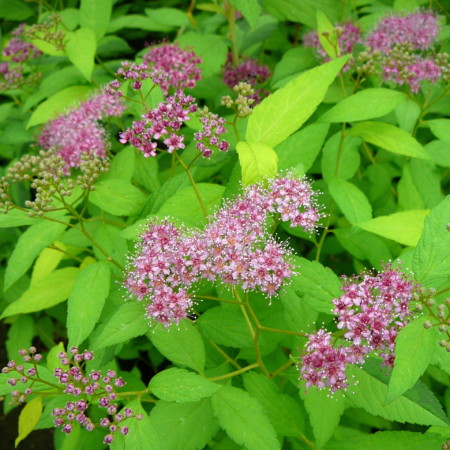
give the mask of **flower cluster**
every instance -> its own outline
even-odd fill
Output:
[[[365,40],[366,50],[360,56],[360,72],[375,73],[380,71],[384,81],[399,85],[407,85],[413,94],[419,92],[422,81],[426,81],[432,84],[441,79],[445,82],[450,78],[450,69],[448,61],[448,55],[444,53],[436,53],[433,48],[439,32],[439,27],[436,16],[432,13],[427,11],[419,11],[404,15],[394,15],[383,18]]]
[[[28,40],[40,39],[50,44],[54,45],[56,50],[60,51],[64,51],[64,40],[66,35],[62,28],[61,24],[62,20],[59,14],[54,13],[47,16],[42,23],[31,25],[24,30],[24,35]]]
[[[164,44],[164,45],[153,47],[143,56],[143,63],[137,64],[126,61],[122,62],[122,67],[118,69],[117,74],[118,79],[114,80],[107,85],[106,92],[111,95],[123,96],[122,92],[119,90],[123,81],[132,80],[131,86],[135,90],[140,90],[142,87],[142,82],[147,79],[151,79],[154,83],[160,86],[166,96],[172,88],[174,91],[187,88],[194,88],[196,84],[201,78],[201,71],[198,66],[202,63],[201,58],[193,52],[185,49],[181,49],[177,44]]]
[[[339,50],[340,54],[347,54],[352,53],[355,46],[361,42],[360,28],[351,22],[346,22],[335,27],[334,30],[338,37]],[[329,61],[330,58],[321,45],[317,31],[313,30],[304,36],[304,46],[316,49],[317,54],[322,61]],[[344,71],[349,70],[352,64],[348,63],[344,66]]]
[[[130,260],[125,286],[136,299],[149,301],[147,308],[147,316],[160,322],[167,326],[185,317],[193,303],[188,293],[193,284],[202,279],[234,286],[239,285],[244,291],[259,290],[269,296],[274,296],[293,273],[288,258],[290,251],[266,232],[267,219],[269,215],[275,215],[282,221],[290,221],[292,227],[299,226],[306,230],[313,231],[317,221],[321,216],[315,204],[315,195],[306,179],[299,180],[289,175],[283,178],[267,180],[266,185],[260,184],[247,187],[235,201],[227,204],[212,217],[204,230],[189,231],[178,228],[166,221],[159,223],[153,222],[141,237],[137,255]]]
[[[0,91],[12,89],[18,89],[24,85],[31,85],[35,84],[41,75],[37,73],[29,70],[31,68],[25,65],[31,60],[37,58],[43,54],[33,45],[27,42],[23,39],[24,31],[26,24],[21,24],[17,29],[11,32],[12,38],[3,49],[2,55],[10,61],[0,62]]]
[[[171,153],[176,150],[185,148],[184,139],[184,135],[180,134],[180,130],[184,122],[190,119],[189,114],[196,112],[198,108],[193,97],[185,94],[180,89],[173,96],[169,96],[154,109],[149,111],[142,116],[144,120],[134,122],[130,128],[120,134],[120,142],[124,144],[129,142],[135,147],[142,151],[145,157],[156,156],[157,141],[161,139],[167,147],[167,151]]]
[[[107,146],[105,135],[105,129],[100,125],[99,121],[111,116],[120,116],[124,110],[124,106],[120,99],[104,94],[99,94],[93,96],[89,99],[81,104],[78,108],[60,116],[48,123],[43,130],[38,142],[41,147],[61,156],[66,163],[65,171],[67,175],[72,167],[79,167],[82,161],[81,155],[86,154],[92,154],[101,158],[105,158]]]
[[[61,408],[54,408],[52,412],[55,427],[61,427],[62,431],[68,434],[73,430],[74,424],[78,423],[89,432],[97,428],[107,429],[103,442],[111,445],[117,432],[127,436],[129,428],[122,422],[129,418],[143,419],[141,414],[135,414],[130,408],[125,408],[122,414],[118,412],[117,394],[116,390],[126,384],[124,380],[116,374],[115,370],[108,370],[104,376],[101,371],[92,370],[88,374],[84,368],[85,363],[94,359],[93,352],[86,350],[82,353],[75,347],[71,347],[68,353],[60,352],[58,356],[61,366],[53,370],[56,381],[54,387],[71,397]],[[7,382],[12,386],[16,386],[19,382],[37,384],[41,381],[39,374],[39,367],[35,364],[42,359],[41,355],[36,353],[36,349],[32,346],[28,351],[23,349],[19,352],[25,363],[33,362],[33,367],[27,369],[14,361],[8,362],[7,366],[2,369],[2,373],[14,375]],[[95,402],[100,408],[105,410],[104,417],[100,418],[96,424],[88,414],[88,408]],[[13,399],[18,402],[25,402],[27,396],[33,393],[32,388],[28,388],[22,393],[14,389],[11,394]],[[46,379],[45,382],[48,387],[54,385]]]
[[[195,133],[194,138],[197,142],[197,149],[200,150],[204,158],[209,158],[213,153],[212,148],[217,148],[218,150],[226,152],[229,148],[228,142],[224,140],[220,140],[217,138],[228,131],[224,128],[225,120],[217,115],[210,112],[205,107],[200,120],[203,126],[200,132]]]
[[[337,327],[344,332],[345,346],[332,347],[331,334],[322,329],[315,334],[310,334],[306,349],[307,353],[303,356],[300,370],[302,379],[306,380],[306,386],[330,387],[330,392],[345,388],[348,384],[345,370],[346,364],[363,364],[364,356],[373,351],[377,352],[383,360],[383,365],[392,367],[394,363],[395,340],[399,332],[412,318],[411,302],[415,299],[419,286],[414,283],[401,271],[393,268],[389,263],[379,274],[364,274],[345,279],[342,289],[343,295],[333,301],[335,307],[333,311],[337,316]]]
[[[250,84],[252,88],[257,88],[255,92],[251,97],[255,103],[258,103],[268,94],[266,90],[259,88],[270,76],[270,71],[268,67],[263,65],[258,64],[253,58],[247,58],[237,66],[234,66],[231,53],[229,53],[224,68],[223,80],[226,85],[232,88],[242,82]]]
[[[234,110],[237,116],[243,118],[249,116],[252,112],[252,106],[255,102],[255,91],[249,83],[244,82],[240,82],[232,88],[237,94],[237,98],[233,100],[230,96],[226,96],[222,97],[221,101],[221,105]]]

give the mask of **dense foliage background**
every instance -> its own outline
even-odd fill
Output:
[[[2,346],[0,384],[7,446],[23,448],[146,449],[437,449],[450,447],[450,201],[447,195],[450,179],[449,1],[417,0],[235,0],[206,2],[83,0],[51,1],[0,0],[2,59],[0,63],[0,228],[0,301]]]

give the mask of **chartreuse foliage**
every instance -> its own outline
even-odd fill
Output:
[[[0,63],[0,176],[10,176],[0,184],[0,315],[5,342],[1,367],[10,359],[23,366],[23,372],[0,373],[0,396],[4,398],[5,448],[105,449],[105,434],[113,433],[112,450],[440,449],[450,448],[450,310],[448,296],[450,276],[450,123],[449,94],[443,61],[438,81],[427,78],[417,92],[382,72],[382,56],[362,54],[367,37],[381,18],[431,4],[441,28],[439,44],[429,52],[449,51],[446,3],[398,0],[351,2],[331,0],[235,0],[207,2],[142,2],[99,0],[57,2],[0,0],[3,49],[7,48],[19,23],[27,22],[21,38],[43,52],[22,65],[6,54]],[[134,266],[130,252],[140,252],[139,236],[152,224],[171,223],[190,244],[217,220],[218,214],[251,189],[267,189],[267,179],[305,176],[318,196],[319,227],[309,233],[272,209],[263,225],[265,239],[274,236],[273,246],[284,241],[291,274],[273,298],[210,274],[191,284],[188,294],[193,303],[188,316],[168,327],[148,317],[155,299],[145,292],[148,274],[168,273],[166,248],[157,264]],[[322,327],[329,333],[332,351],[348,349],[355,338],[337,316],[337,301],[350,286],[360,286],[351,275],[363,272],[368,281],[389,264],[405,273],[401,280],[416,287],[406,303],[396,303],[405,287],[399,284],[384,298],[379,289],[373,295],[383,297],[382,314],[397,304],[397,315],[410,310],[405,319],[394,318],[398,331],[389,346],[366,356],[364,362],[345,365],[346,385],[330,395],[330,380],[324,376],[309,384],[301,370],[314,334]],[[166,47],[163,69],[142,80],[142,89],[136,89],[136,72],[115,76],[123,61],[140,65],[152,47],[171,43],[200,57],[201,77],[183,92],[196,98],[192,102],[225,120],[226,133],[212,132],[230,145],[202,158],[199,133],[204,123],[199,110],[173,126],[174,135],[184,138],[178,149],[170,149],[169,134],[152,140],[157,143],[156,158],[138,150],[143,114],[164,108],[175,87],[164,90],[160,80],[181,67],[168,67],[173,49]],[[63,364],[60,353],[76,354],[72,347],[87,351],[88,358],[73,365],[86,373],[112,371],[126,382],[109,401],[119,404],[112,429],[99,423],[107,414],[98,401],[107,393],[71,395],[69,386],[53,376]],[[65,122],[65,129],[47,149],[40,139],[44,130],[117,77],[124,110],[110,115],[90,110],[101,119]],[[41,155],[37,173],[24,177],[43,148],[71,159],[78,144],[91,152],[100,138],[99,161],[88,160],[87,169],[74,160],[64,170]],[[57,410],[79,399],[90,403],[85,414],[97,424],[92,432],[74,419],[71,430],[52,432]],[[215,236],[216,270],[223,255],[238,242],[243,253],[252,234],[241,236],[235,222],[222,224],[228,238]],[[363,32],[349,55],[345,25],[349,20]],[[184,277],[208,262],[209,253],[201,260],[186,256]],[[42,359],[20,361],[17,351],[37,347]],[[247,81],[255,91],[243,99],[231,85]],[[357,292],[340,299],[354,306],[347,320],[360,313]],[[144,285],[140,302],[125,287],[137,280]],[[232,254],[235,280],[242,276],[241,253]],[[49,443],[33,442],[35,429],[48,430]],[[315,359],[316,367],[340,364],[331,352],[327,361]],[[358,318],[357,331],[367,332],[370,318]],[[8,422],[11,410],[19,406],[18,425]],[[45,195],[51,209],[40,208],[37,199]],[[165,287],[178,291],[177,280],[172,279]],[[261,256],[259,273],[271,262]],[[125,130],[133,129],[133,139],[124,139]],[[423,49],[415,47],[409,58],[417,57]],[[380,366],[391,355],[395,364]],[[182,65],[181,74],[187,77],[189,67]],[[421,43],[433,34],[422,32]],[[169,233],[160,239],[168,246]],[[256,247],[264,251],[264,239]],[[360,345],[368,345],[363,333]]]

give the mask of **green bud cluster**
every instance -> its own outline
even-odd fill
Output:
[[[237,116],[243,118],[249,116],[252,112],[252,106],[255,101],[254,94],[255,96],[255,91],[249,83],[244,82],[240,82],[232,88],[237,93],[237,97],[233,99],[229,96],[222,97],[221,101],[221,105],[233,110],[236,112]]]

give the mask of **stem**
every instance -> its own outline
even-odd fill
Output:
[[[450,290],[450,286],[447,287],[438,291],[434,294],[436,296],[446,292]]]
[[[206,218],[207,214],[206,208],[203,202],[199,191],[191,172],[190,171],[189,167],[184,163],[176,151],[172,154],[176,155],[176,157],[178,161],[182,166],[185,170],[188,177],[194,190],[201,207],[202,211]]]
[[[232,60],[234,66],[237,66],[239,62],[239,58],[238,49],[236,43],[236,37],[235,14],[235,9],[228,1],[224,1],[225,15],[229,25],[229,30],[228,37],[231,42],[231,46]]]
[[[224,375],[219,376],[215,377],[209,378],[210,381],[217,381],[233,377],[237,375],[239,375],[248,371],[254,368],[259,367],[259,363],[254,363],[250,365]]]
[[[238,302],[231,300],[222,299],[217,297],[211,296],[205,296],[201,295],[203,296],[192,296],[192,298],[201,300],[203,299],[207,300],[211,300],[220,302],[225,303],[239,304]]]
[[[275,377],[294,364],[295,363],[291,360],[290,360],[284,364],[270,374],[270,377],[273,378]]]
[[[334,207],[334,202],[333,202],[330,209],[330,213],[327,219],[327,223],[323,233],[322,234],[319,242],[317,245],[317,251],[315,261],[319,262],[322,249],[326,236],[330,231],[329,228],[331,221],[331,217],[333,213]]]
[[[225,352],[213,341],[211,340],[209,340],[210,344],[224,357],[224,359],[237,368],[238,370],[241,369],[241,366]]]
[[[76,260],[80,262],[84,261],[83,260],[77,256],[65,250],[60,248],[54,244],[52,244],[48,247],[50,248],[59,251],[64,254],[65,254],[71,258]]]

